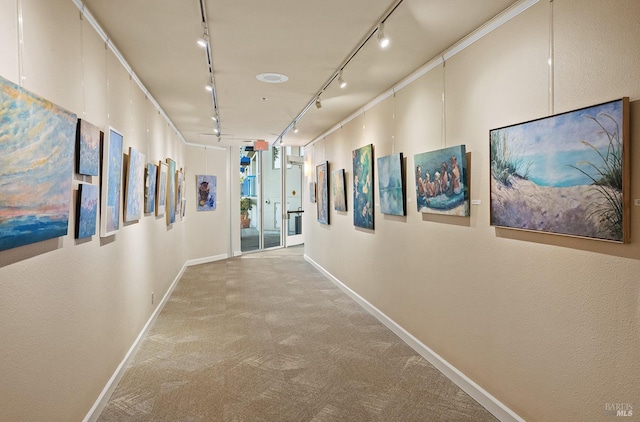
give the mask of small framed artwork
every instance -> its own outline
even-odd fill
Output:
[[[216,208],[217,186],[217,177],[213,175],[197,175],[196,178],[197,206],[197,211],[214,211]]]
[[[329,224],[329,190],[328,186],[329,180],[329,164],[327,160],[323,163],[316,166],[317,194],[317,221],[322,224]]]
[[[373,169],[373,145],[370,144],[352,151],[353,171],[353,214],[354,226],[374,230],[374,205],[373,182],[374,178]]]
[[[156,206],[155,208],[157,217],[161,217],[165,215],[167,192],[168,170],[168,164],[159,160],[157,176],[156,189],[157,187],[156,196]]]
[[[383,214],[396,215],[402,216],[406,215],[405,198],[405,185],[403,163],[403,153],[398,153],[383,157],[377,158],[378,170],[378,178],[380,201],[380,209]]]
[[[145,171],[144,201],[144,213],[152,213],[155,211],[156,197],[157,172],[158,166],[152,163],[147,163]]]
[[[129,151],[129,159],[125,190],[124,221],[129,222],[136,221],[140,219],[142,215],[144,192],[145,169],[146,156],[130,146]]]
[[[77,151],[76,160],[77,173],[84,175],[98,176],[100,167],[100,145],[102,141],[103,133],[99,128],[83,119],[78,119],[76,138]]]
[[[166,212],[167,220],[167,225],[175,223],[176,219],[176,162],[169,158],[167,158],[168,169],[167,186]]]
[[[96,231],[99,194],[99,186],[85,183],[81,183],[78,187],[76,222],[75,238],[78,239],[86,238],[95,235]]]
[[[629,99],[625,98],[518,124],[491,130],[489,134],[491,179],[490,188],[490,219],[493,226],[624,243],[629,241],[630,174],[629,157]]]
[[[337,211],[347,211],[346,194],[345,169],[340,169],[332,172],[332,186],[334,202],[334,209]]]
[[[175,213],[178,218],[182,219],[183,215],[182,208],[183,199],[184,185],[183,180],[184,182],[184,174],[182,169],[176,172],[176,202],[175,200],[176,208]]]
[[[469,190],[467,184],[466,145],[460,145],[414,155],[417,208],[418,212],[458,216],[469,216]]]
[[[104,141],[103,150],[102,175],[101,181],[102,185],[101,205],[100,210],[101,215],[100,222],[100,236],[103,237],[111,236],[119,231],[120,223],[120,209],[123,159],[123,135],[114,128],[109,127],[108,136]]]

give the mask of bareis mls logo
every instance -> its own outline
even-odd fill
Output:
[[[631,403],[605,403],[605,413],[610,416],[625,416],[629,417],[633,416],[633,407]]]

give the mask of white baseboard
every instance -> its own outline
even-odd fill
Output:
[[[91,408],[83,420],[83,422],[96,422],[104,408],[107,404],[112,394],[140,346],[144,337],[160,313],[184,272],[188,265],[185,263],[182,267],[167,291],[142,329],[125,356],[118,366]]]
[[[212,262],[227,259],[229,255],[225,254],[224,254],[213,256],[201,258],[186,261],[185,266],[189,267],[190,266],[198,265]]]
[[[460,371],[432,350],[394,321],[357,293],[344,284],[312,259],[305,254],[304,258],[354,300],[375,317],[429,362],[437,369],[502,422],[524,422],[526,421]]]

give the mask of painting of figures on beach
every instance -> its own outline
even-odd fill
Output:
[[[141,218],[143,209],[145,165],[146,158],[144,154],[131,147],[129,149],[129,159],[125,191],[124,221],[127,222],[137,221]]]
[[[103,155],[102,176],[101,181],[102,185],[101,204],[100,211],[101,215],[100,222],[100,236],[105,237],[113,235],[119,230],[120,216],[120,208],[122,177],[123,149],[123,135],[113,128],[109,128],[109,134],[103,145]]]
[[[403,153],[398,153],[377,158],[380,201],[380,209],[383,214],[405,216],[404,180],[403,163]]]
[[[346,192],[345,169],[340,169],[332,172],[332,183],[334,203],[334,210],[339,211],[347,211]]]
[[[74,150],[76,135],[76,115],[69,112],[5,79],[0,76],[0,251],[66,235],[68,231],[68,226],[74,166]]]
[[[626,207],[628,199],[629,167],[626,163],[628,147],[628,98],[618,100],[516,125],[490,130],[491,198],[491,224],[497,226],[621,242],[627,242],[628,222]]]
[[[196,178],[197,204],[197,211],[212,211],[216,210],[217,192],[217,177],[213,175],[197,175]]]
[[[83,119],[78,119],[77,142],[77,172],[82,175],[99,176],[99,171],[100,147],[102,132],[94,125]]]
[[[78,201],[76,220],[77,218],[75,235],[76,239],[80,239],[90,237],[94,235],[96,231],[99,189],[97,185],[82,183],[78,187]]]
[[[466,145],[456,146],[414,155],[417,208],[418,212],[460,216],[469,216],[469,189],[467,185]]]
[[[316,167],[317,193],[317,221],[323,224],[329,224],[329,197],[328,178],[329,165],[327,161],[317,166]]]
[[[373,145],[369,144],[356,150],[352,151],[353,171],[353,213],[355,226],[367,229],[374,229],[373,165]]]

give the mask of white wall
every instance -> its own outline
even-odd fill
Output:
[[[227,151],[209,150],[204,154],[197,147],[187,147],[170,128],[87,22],[80,19],[78,8],[69,0],[0,0],[0,75],[16,83],[23,77],[23,87],[73,112],[105,131],[112,125],[123,134],[125,151],[131,146],[146,154],[147,161],[156,163],[169,157],[185,168],[187,180],[187,219],[167,227],[165,219],[146,214],[139,222],[123,224],[115,236],[78,241],[74,240],[75,202],[78,182],[99,184],[99,177],[74,175],[69,232],[67,236],[0,252],[0,421],[78,421],[85,416],[187,260],[226,255],[228,247]],[[218,175],[218,211],[205,213],[195,213],[195,174]],[[24,47],[19,48],[20,33],[17,19],[22,14]]]
[[[557,113],[629,96],[631,100],[631,198],[640,198],[639,172],[640,101],[640,25],[640,2],[628,0],[602,2],[598,0],[559,0],[540,2],[404,88],[307,149],[312,167],[328,159],[331,170],[346,168],[349,213],[331,211],[329,227],[316,222],[316,206],[305,199],[305,254],[396,322],[527,421],[600,421],[607,418],[606,404],[629,403],[640,412],[640,206],[631,207],[631,243],[627,245],[497,228],[489,226],[489,129],[550,115],[549,74],[550,17],[553,13],[554,81],[553,112]],[[352,150],[373,142],[375,158],[402,151],[407,158],[407,217],[384,216],[376,209],[374,233],[354,228],[352,214]],[[482,204],[471,207],[470,218],[422,215],[415,210],[414,154],[465,143],[471,158],[471,197]],[[443,124],[443,91],[446,105]]]

